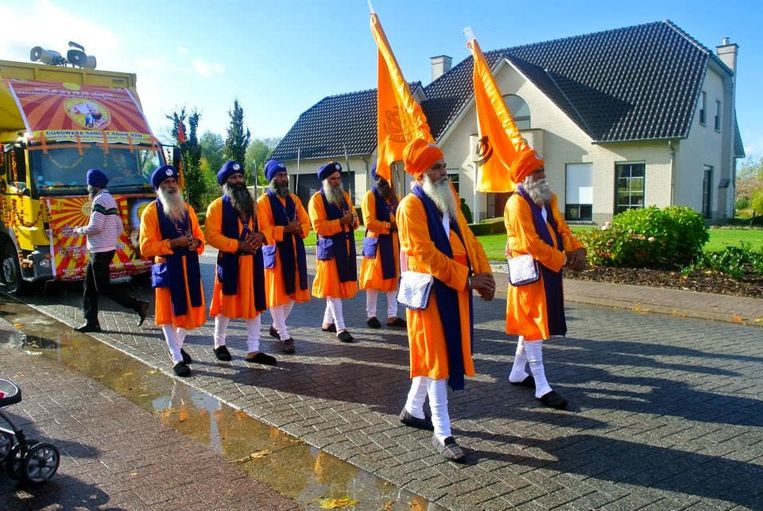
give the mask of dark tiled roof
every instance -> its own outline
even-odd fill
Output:
[[[709,50],[668,20],[590,34],[486,52],[486,59],[493,68],[504,58],[538,87],[595,142],[604,142],[683,138],[688,135],[708,61],[712,59],[730,74],[730,70]],[[297,147],[301,148],[300,158],[326,158],[343,154],[346,143],[348,155],[368,155],[374,150],[376,143],[376,95],[374,89],[325,98],[303,114],[274,151],[274,158],[296,159]],[[438,139],[469,103],[473,95],[472,58],[469,57],[424,88],[427,99],[421,103],[434,137]]]

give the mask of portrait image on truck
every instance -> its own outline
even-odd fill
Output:
[[[116,200],[124,227],[111,268],[112,277],[141,275],[149,271],[151,262],[140,258],[138,243],[139,220],[142,209],[155,197],[150,182],[151,171],[165,163],[164,151],[148,126],[136,92],[136,78],[134,74],[15,62],[0,60],[0,279],[9,292],[21,294],[35,289],[37,283],[52,279],[70,281],[83,279],[87,260],[86,238],[72,233],[72,227],[88,225],[91,201],[87,192],[86,171],[92,168],[99,168],[109,177],[108,188]]]

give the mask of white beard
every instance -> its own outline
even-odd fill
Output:
[[[341,209],[346,207],[343,187],[341,184],[337,187],[333,187],[329,184],[328,180],[324,180],[322,184],[322,190],[328,202],[333,204]]]
[[[552,191],[545,178],[534,179],[532,175],[528,175],[524,180],[523,185],[531,199],[539,206],[543,206],[549,204],[552,195]]]
[[[444,214],[447,211],[454,220],[457,216],[457,210],[455,197],[451,190],[449,178],[444,178],[435,183],[425,173],[422,185],[423,192],[433,201],[440,212]]]
[[[158,198],[162,205],[165,214],[171,219],[176,221],[180,221],[184,220],[186,212],[185,202],[179,191],[173,194],[166,193],[163,189],[159,188],[157,191]]]

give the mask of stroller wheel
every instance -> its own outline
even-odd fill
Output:
[[[60,455],[58,449],[52,444],[45,442],[39,442],[29,448],[22,462],[22,477],[32,483],[42,483],[51,479],[55,474],[59,465],[60,459]]]
[[[4,431],[0,431],[0,463],[4,462],[10,453],[15,443],[15,439],[14,435]]]
[[[18,480],[22,478],[22,468],[23,456],[21,450],[21,444],[18,443],[12,447],[5,460],[6,473],[12,478]]]

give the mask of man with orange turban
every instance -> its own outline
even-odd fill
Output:
[[[407,264],[408,270],[432,275],[434,279],[426,308],[406,311],[410,353],[410,373],[412,384],[400,420],[405,425],[422,429],[434,430],[433,444],[447,460],[465,463],[465,455],[452,436],[448,407],[447,387],[457,390],[464,388],[464,376],[474,376],[472,353],[472,290],[477,290],[484,300],[492,300],[495,292],[495,283],[483,248],[471,232],[459,207],[459,198],[449,181],[443,154],[439,147],[424,140],[414,140],[405,147],[402,157],[406,170],[415,177],[411,193],[402,199],[398,208],[397,219],[403,262]],[[424,415],[424,401],[429,396],[431,422]]]
[[[273,321],[270,331],[270,335],[280,340],[283,352],[292,355],[295,351],[294,342],[288,331],[286,323],[295,302],[307,302],[310,298],[310,292],[308,288],[306,254],[303,240],[310,230],[310,219],[299,197],[289,191],[289,182],[287,168],[278,160],[269,160],[265,165],[265,176],[271,183],[266,193],[258,199],[257,215],[259,226],[266,238],[266,244],[263,248],[267,302]]]
[[[342,166],[336,162],[329,162],[318,170],[318,177],[323,187],[311,197],[308,206],[309,215],[314,229],[318,237],[316,249],[316,273],[312,289],[313,296],[327,300],[322,327],[324,331],[336,332],[337,338],[342,342],[353,342],[353,338],[346,328],[343,315],[342,299],[352,299],[358,290],[356,255],[354,232],[358,225],[358,219],[348,193],[343,190],[341,174]]]
[[[214,335],[214,354],[219,361],[230,361],[232,357],[226,346],[226,332],[230,319],[242,319],[246,322],[247,338],[247,353],[244,358],[248,362],[271,366],[278,365],[275,358],[260,351],[260,338],[261,314],[266,308],[265,285],[262,253],[260,249],[265,237],[257,228],[257,223],[254,200],[246,186],[241,163],[232,160],[225,163],[217,174],[217,179],[223,190],[223,196],[212,201],[208,207],[205,224],[208,243],[218,249],[218,254],[210,314],[215,318]]]
[[[376,174],[376,166],[371,169],[373,183],[370,190],[364,195],[361,206],[366,232],[363,242],[363,253],[359,281],[360,288],[366,290],[367,325],[372,328],[380,328],[381,324],[376,315],[379,292],[387,295],[387,315],[386,326],[405,327],[407,322],[397,316],[397,293],[399,273],[399,243],[395,216],[399,199],[387,180]]]
[[[514,257],[529,253],[537,263],[541,278],[534,282],[516,286],[509,284],[507,300],[506,333],[519,335],[514,362],[509,378],[511,383],[534,389],[536,398],[547,406],[559,409],[567,408],[567,401],[551,388],[546,379],[542,353],[542,342],[554,336],[564,336],[567,330],[565,318],[562,287],[562,268],[579,271],[586,267],[586,251],[570,230],[559,211],[556,196],[551,190],[546,180],[543,162],[531,148],[527,147],[512,167],[511,174],[513,183],[521,183],[506,203],[504,217],[507,233],[507,257]],[[531,374],[526,373],[528,363]]]
[[[205,240],[193,208],[184,202],[177,183],[178,172],[171,166],[166,164],[156,169],[150,179],[157,192],[157,199],[145,208],[141,217],[139,243],[142,256],[155,258],[152,268],[152,285],[155,289],[155,323],[161,326],[173,364],[173,370],[177,376],[185,377],[191,374],[188,364],[192,364],[192,359],[182,348],[187,332],[204,324],[206,320],[205,303],[198,256],[203,253]]]

